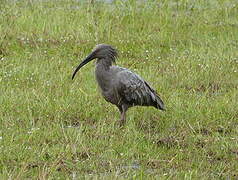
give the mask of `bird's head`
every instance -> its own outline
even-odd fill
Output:
[[[81,62],[75,70],[73,74],[72,79],[73,79],[79,69],[85,65],[92,60],[97,58],[98,59],[108,59],[113,62],[115,62],[116,57],[118,56],[117,51],[115,48],[109,45],[105,44],[98,44],[90,54]]]

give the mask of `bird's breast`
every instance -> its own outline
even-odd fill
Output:
[[[101,92],[103,97],[104,97],[105,100],[111,103],[116,105],[120,104],[121,99],[120,98],[120,97],[115,89],[111,88],[106,91],[103,91]]]

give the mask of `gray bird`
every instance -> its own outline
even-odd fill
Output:
[[[101,92],[105,100],[117,106],[121,114],[121,118],[119,122],[120,126],[124,124],[126,120],[126,112],[130,107],[135,106],[152,106],[156,108],[161,110],[165,110],[164,103],[153,88],[144,80],[138,75],[125,68],[120,67],[112,65],[117,57],[117,50],[111,46],[106,44],[98,44],[94,49],[79,65],[76,69],[73,74],[72,78],[73,80],[78,70],[92,60],[97,58],[96,67],[95,69],[96,79],[101,90]]]

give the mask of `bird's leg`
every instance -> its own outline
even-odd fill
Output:
[[[118,107],[120,111],[121,115],[121,118],[119,122],[120,127],[121,127],[125,124],[126,120],[126,112],[128,108],[126,106],[122,105],[121,107]]]

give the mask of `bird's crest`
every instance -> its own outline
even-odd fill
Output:
[[[113,46],[105,44],[99,44],[94,48],[93,52],[95,52],[95,53],[98,58],[109,58],[115,63],[116,58],[118,57],[118,53],[116,49]]]

